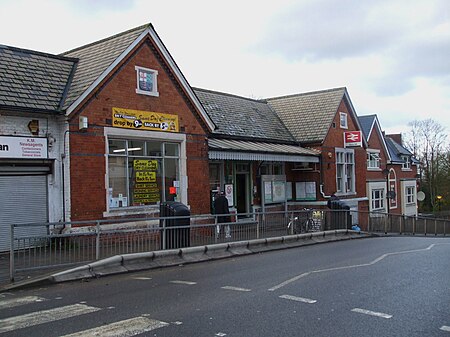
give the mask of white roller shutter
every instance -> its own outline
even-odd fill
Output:
[[[8,251],[10,248],[10,224],[40,223],[44,223],[48,221],[47,182],[47,175],[26,175],[6,176],[0,175],[0,251]],[[21,228],[16,232],[16,236],[44,235],[48,232],[45,226],[27,227]]]

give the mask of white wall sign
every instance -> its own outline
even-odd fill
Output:
[[[18,137],[0,136],[0,158],[16,158],[39,159],[44,159],[48,158],[48,153],[47,138],[25,137]]]
[[[234,205],[234,200],[233,185],[231,184],[226,184],[225,187],[225,197],[227,198],[229,207],[233,207]]]

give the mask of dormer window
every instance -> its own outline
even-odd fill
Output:
[[[135,66],[135,68],[137,75],[137,84],[136,93],[145,95],[154,96],[159,96],[157,88],[157,79],[158,71],[146,68]]]
[[[370,169],[380,169],[380,156],[379,151],[375,150],[368,150],[367,155],[367,168]]]
[[[343,129],[348,129],[347,113],[343,112],[338,113],[340,114],[340,127]]]
[[[402,164],[402,170],[409,170],[411,169],[411,165],[409,156],[403,156],[401,157],[403,161]]]

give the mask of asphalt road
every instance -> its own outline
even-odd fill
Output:
[[[194,337],[237,336],[241,337],[300,336],[450,336],[450,238],[410,237],[387,237],[337,242],[264,253],[217,261],[115,276],[88,281],[59,284],[46,288],[23,290],[0,294],[0,336],[135,336],[173,336]]]

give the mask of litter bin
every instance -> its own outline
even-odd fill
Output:
[[[161,242],[161,249],[172,249],[186,247],[190,247],[190,211],[188,207],[182,203],[173,201],[160,203],[160,217],[165,219],[160,219],[161,236],[160,234]]]
[[[329,207],[332,211],[330,213],[330,222],[329,227],[331,230],[340,229],[351,229],[352,223],[350,208],[344,201],[340,200],[331,200],[329,203]]]

